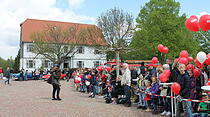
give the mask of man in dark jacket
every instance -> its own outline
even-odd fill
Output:
[[[132,66],[130,66],[131,74],[131,90],[132,88],[131,93],[132,98],[134,98],[134,101],[137,102],[138,102],[138,98],[136,94],[135,96],[135,88],[137,84],[137,80],[138,74],[136,69]]]
[[[5,82],[5,86],[7,82],[9,84],[11,83],[9,83],[11,75],[10,74],[10,68],[8,67],[6,72],[6,76],[7,80]]]
[[[59,97],[60,91],[60,85],[61,87],[60,82],[59,80],[61,75],[61,70],[59,69],[59,65],[56,64],[51,72],[52,82],[53,89],[52,96],[52,100],[61,100],[60,95]],[[55,98],[55,94],[57,90],[57,98]]]
[[[140,74],[143,74],[144,77],[146,74],[144,63],[143,61],[141,64],[140,70]]]
[[[177,80],[178,83],[180,84],[181,88],[180,92],[178,97],[185,98],[183,99],[188,99],[190,96],[190,79],[189,75],[185,72],[186,68],[187,67],[183,64],[179,64],[179,68],[178,68],[180,73],[179,74]],[[187,101],[180,101],[182,100],[178,101],[177,106],[177,108],[176,117],[180,117],[181,111],[181,102],[183,107],[184,112],[184,116],[187,117],[192,117],[192,109],[191,102]]]

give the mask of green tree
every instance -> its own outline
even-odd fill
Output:
[[[128,53],[128,57],[130,57],[130,59],[150,59],[155,56],[156,56],[163,61],[164,56],[168,58],[174,58],[179,56],[179,52],[182,50],[187,50],[190,54],[195,55],[197,52],[198,48],[198,44],[194,38],[193,40],[193,37],[192,32],[188,31],[185,27],[184,24],[186,19],[186,15],[184,14],[180,16],[179,17],[180,4],[177,2],[173,0],[151,0],[143,6],[136,20],[137,24],[137,30],[134,34],[134,37],[130,45],[130,47],[134,48],[135,52]],[[161,54],[157,49],[158,44],[162,44],[168,47],[169,48],[169,52],[167,55],[161,55]]]
[[[20,64],[20,48],[16,57],[15,57],[13,69],[14,69],[14,72],[19,72]]]
[[[11,69],[12,65],[11,62],[14,60],[11,59],[5,60],[2,58],[0,58],[0,66],[3,70],[4,74],[6,71],[7,67],[10,67]]]
[[[194,34],[194,38],[198,41],[200,50],[203,51],[208,54],[209,52],[210,54],[210,31],[205,32],[203,31],[199,31]]]

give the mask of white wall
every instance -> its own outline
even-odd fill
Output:
[[[71,62],[69,59],[69,62],[71,66],[69,67],[74,68],[78,67],[77,66],[77,61],[84,61],[84,67],[90,68],[94,67],[94,61],[100,61],[100,63],[105,63],[106,61],[106,54],[94,54],[95,49],[93,47],[89,46],[83,46],[84,48],[84,54],[81,54],[77,53],[73,56]],[[27,45],[31,44],[33,43],[24,43],[23,46],[23,58],[20,59],[20,69],[23,68],[26,70],[30,70],[29,71],[40,68],[42,65],[42,60],[45,59],[41,56],[39,56],[35,59],[36,54],[35,54],[31,52],[27,52]],[[27,68],[26,63],[27,60],[34,60],[36,61],[36,65],[35,68],[29,69]],[[63,67],[61,64],[61,68]]]

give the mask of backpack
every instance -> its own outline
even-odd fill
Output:
[[[52,84],[52,74],[49,79],[48,78],[47,83]]]
[[[106,97],[105,100],[106,103],[111,103],[111,101],[112,101],[110,97]]]

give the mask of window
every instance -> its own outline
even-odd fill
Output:
[[[80,54],[84,54],[84,47],[78,47],[78,53]]]
[[[77,61],[77,68],[84,68],[84,61]]]
[[[99,66],[101,64],[99,63],[101,62],[97,61],[92,62],[94,63],[94,66],[95,68]]]
[[[94,54],[101,54],[101,52],[99,50],[95,49]]]
[[[68,53],[69,49],[68,46],[64,46],[63,48],[63,52],[66,53]]]
[[[27,52],[32,52],[33,50],[34,45],[27,45]]]
[[[42,62],[42,66],[45,68],[50,68],[52,66],[52,62],[49,60],[43,60]]]
[[[27,66],[27,68],[35,68],[35,61],[33,60],[27,60],[26,64]]]

